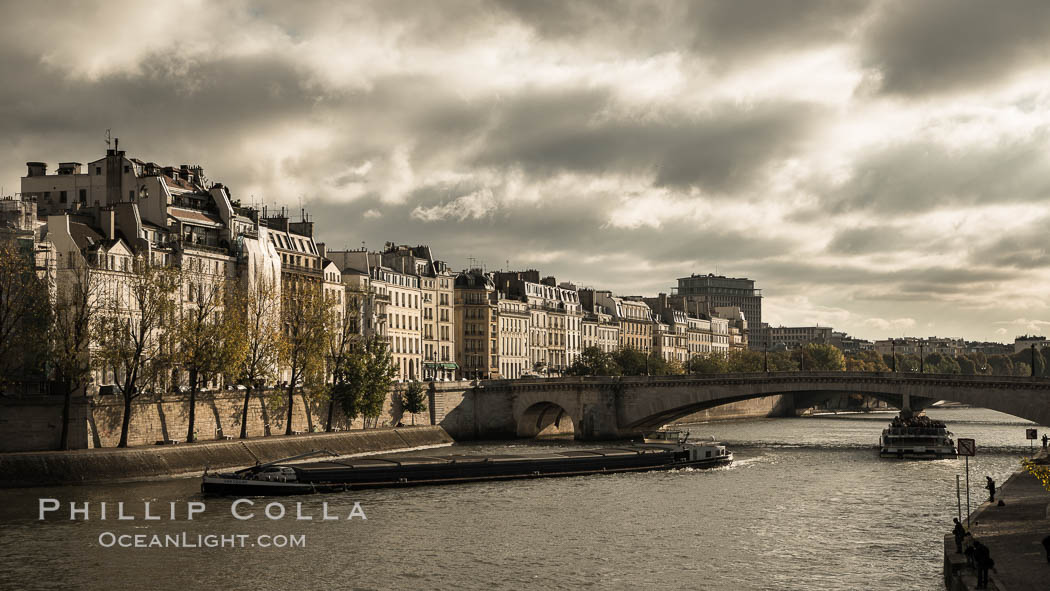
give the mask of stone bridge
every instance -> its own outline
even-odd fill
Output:
[[[862,394],[881,399],[898,408],[922,409],[941,399],[999,411],[1050,426],[1050,378],[1041,378],[939,374],[846,372],[774,372],[764,373],[646,377],[579,377],[529,380],[497,380],[474,383],[436,383],[431,386],[431,418],[458,439],[523,437],[572,432],[577,439],[588,440],[625,438],[660,427],[682,417],[725,404],[770,396],[785,395],[794,403],[789,410],[809,408],[833,396],[843,394]]]

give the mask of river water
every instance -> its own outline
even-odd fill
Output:
[[[733,466],[703,471],[658,472],[354,492],[279,499],[258,499],[237,509],[256,516],[240,521],[231,514],[232,499],[200,498],[196,480],[0,491],[0,589],[404,589],[639,588],[755,590],[941,589],[942,538],[956,513],[956,474],[965,476],[963,460],[915,461],[879,460],[874,449],[879,434],[893,414],[873,413],[709,423],[687,427],[695,436],[710,435],[727,443],[737,456]],[[977,439],[978,455],[970,460],[970,494],[973,507],[985,498],[984,475],[1003,483],[1029,448],[1023,432],[1031,423],[984,409],[931,409],[928,415],[945,421],[956,436]],[[205,543],[204,535],[241,535],[246,547],[104,547],[123,534],[139,534],[142,545],[184,535],[194,545]],[[527,452],[553,447],[595,447],[570,442],[515,444],[498,443],[457,446],[463,453]],[[38,521],[39,498],[58,498],[65,506]],[[267,519],[262,510],[270,501],[280,501],[288,512],[282,520]],[[90,503],[89,519],[69,519],[68,502]],[[298,536],[306,547],[263,548],[259,545],[285,543],[281,536]],[[206,511],[186,520],[187,501],[206,502]],[[158,521],[144,521],[143,501],[150,501]],[[115,520],[116,501],[136,520]],[[368,519],[351,518],[355,502]],[[106,521],[98,514],[101,501],[109,503]],[[312,520],[296,520],[296,502],[302,515]],[[339,520],[322,520],[325,502],[329,516]]]

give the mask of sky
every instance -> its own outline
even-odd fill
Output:
[[[850,0],[618,1],[386,1],[376,2],[164,2],[0,2],[0,182],[6,195],[16,192],[27,161],[91,161],[103,155],[108,128],[130,156],[163,164],[197,164],[245,204],[306,208],[316,222],[317,238],[333,248],[381,248],[385,242],[425,244],[456,269],[482,264],[487,270],[535,268],[560,280],[634,296],[668,292],[690,273],[749,277],[763,290],[763,320],[775,325],[823,325],[868,339],[933,335],[1010,342],[1020,334],[1045,334],[1050,322],[1050,256],[1046,231],[1050,217],[1050,2],[946,0],[867,2]]]

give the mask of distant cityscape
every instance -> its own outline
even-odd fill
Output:
[[[0,200],[0,231],[32,253],[38,274],[48,277],[56,294],[74,276],[65,271],[83,266],[120,290],[130,285],[136,259],[184,269],[177,292],[184,308],[203,285],[230,284],[255,285],[269,278],[285,293],[311,286],[325,293],[350,331],[363,338],[377,337],[388,343],[399,380],[508,379],[565,373],[589,347],[609,354],[628,348],[684,368],[696,356],[744,351],[791,352],[811,344],[832,345],[848,355],[870,350],[882,355],[1010,355],[1032,347],[1042,349],[1048,345],[1043,336],[1019,336],[1012,345],[939,337],[863,340],[826,326],[771,326],[762,319],[762,293],[753,279],[699,273],[677,279],[677,286],[653,297],[621,294],[546,276],[536,269],[487,272],[478,268],[455,269],[436,257],[429,246],[388,242],[382,250],[335,250],[318,240],[315,224],[307,212],[245,207],[224,184],[210,181],[198,165],[167,166],[130,157],[116,146],[91,163],[63,162],[50,174],[46,162],[28,162],[20,194]],[[95,389],[113,382],[113,373],[96,368],[90,381]]]

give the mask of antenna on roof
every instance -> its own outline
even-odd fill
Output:
[[[107,149],[110,147],[111,143],[111,129],[107,128],[105,134],[105,143],[107,147]]]

